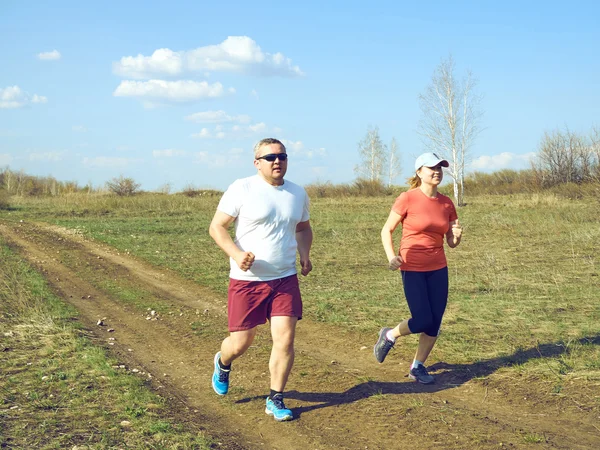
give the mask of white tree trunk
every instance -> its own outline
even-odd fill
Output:
[[[474,82],[470,72],[461,84],[454,78],[454,62],[451,56],[447,60],[443,60],[437,68],[425,93],[419,96],[420,104],[423,116],[419,124],[419,132],[426,146],[432,151],[449,160],[450,168],[446,173],[452,178],[454,199],[457,206],[462,206],[464,202],[464,176],[466,155],[474,139],[479,132],[478,121],[482,117],[476,107],[481,97],[473,95]]]

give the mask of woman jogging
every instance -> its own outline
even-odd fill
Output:
[[[438,192],[438,187],[443,178],[443,168],[450,164],[433,153],[424,153],[418,157],[415,163],[415,175],[409,179],[410,189],[398,197],[381,232],[382,243],[389,262],[389,270],[400,270],[405,294],[412,317],[401,322],[394,328],[385,327],[380,330],[378,340],[374,347],[374,355],[378,362],[382,363],[398,337],[416,333],[420,334],[418,348],[408,376],[412,379],[423,384],[434,383],[434,378],[428,372],[424,364],[437,339],[448,298],[448,270],[443,245],[444,235],[449,246],[453,248],[460,244],[462,232],[454,205],[450,199]],[[399,253],[394,251],[393,232],[402,223],[402,235]]]

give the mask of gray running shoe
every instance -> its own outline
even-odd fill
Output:
[[[409,373],[409,378],[410,378],[420,383],[425,384],[434,384],[434,377],[429,374],[427,370],[423,365],[420,364],[416,367],[411,369]]]
[[[394,343],[386,338],[386,333],[392,328],[385,328],[385,327],[380,330],[378,340],[374,347],[374,355],[376,359],[379,363],[383,363],[388,353],[394,345]]]

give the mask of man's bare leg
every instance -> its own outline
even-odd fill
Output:
[[[221,350],[221,361],[223,365],[228,366],[236,359],[245,353],[245,351],[249,348],[253,341],[256,333],[256,326],[254,329],[231,332],[229,336],[222,341]]]
[[[275,316],[271,318],[271,331],[273,343],[269,366],[271,377],[271,390],[278,392],[283,392],[293,365],[295,353],[294,348],[294,343],[297,317]]]

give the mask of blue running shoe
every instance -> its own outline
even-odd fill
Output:
[[[293,415],[291,410],[286,408],[282,396],[276,395],[273,399],[269,398],[266,399],[266,407],[265,411],[267,415],[272,415],[276,421],[288,421],[293,419]]]
[[[222,352],[217,352],[214,358],[214,371],[212,377],[212,386],[215,392],[219,395],[223,395],[227,394],[229,386],[229,378],[230,370],[222,369],[219,365],[219,360]]]

